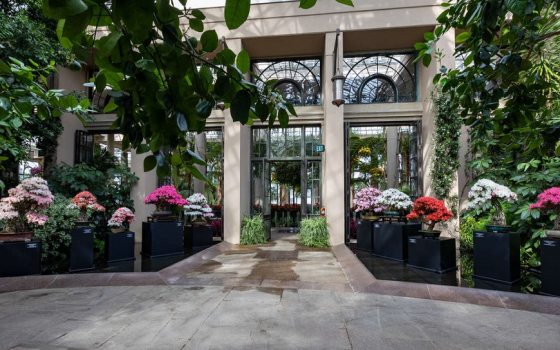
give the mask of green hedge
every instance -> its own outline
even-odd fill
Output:
[[[305,246],[312,247],[330,247],[328,229],[326,219],[322,217],[316,218],[303,219],[300,224],[299,243]]]

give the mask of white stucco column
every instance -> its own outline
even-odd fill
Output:
[[[344,161],[344,105],[337,107],[332,104],[333,90],[331,79],[333,75],[334,59],[333,53],[336,39],[336,32],[325,34],[325,48],[323,64],[323,100],[324,112],[323,141],[325,145],[325,150],[323,154],[322,171],[322,193],[323,205],[326,209],[326,214],[330,237],[332,245],[344,244],[345,226],[345,184],[345,175],[346,171]],[[339,64],[342,68],[343,50],[343,37],[342,32],[339,37],[338,48]]]
[[[157,177],[155,169],[149,172],[144,172],[143,166],[144,158],[151,153],[137,154],[135,150],[131,150],[131,170],[139,179],[136,185],[131,189],[131,197],[134,203],[135,214],[136,216],[130,227],[132,232],[136,232],[135,239],[139,243],[142,239],[142,222],[147,220],[147,218],[155,209],[155,205],[148,205],[144,204],[144,198],[157,187]]]
[[[224,236],[224,240],[237,245],[240,241],[241,223],[243,216],[249,215],[250,201],[250,160],[251,156],[250,151],[250,141],[251,131],[250,127],[242,125],[237,122],[233,122],[228,109],[224,113],[224,170],[223,174],[224,182],[223,218]],[[227,40],[227,46],[235,52],[239,52],[242,48],[241,39]]]

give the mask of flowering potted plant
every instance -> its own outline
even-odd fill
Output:
[[[33,227],[42,226],[47,222],[48,217],[42,213],[52,203],[54,198],[48,187],[47,181],[38,177],[33,177],[22,180],[19,185],[14,188],[8,190],[8,197],[0,199],[0,223],[2,224],[4,233],[0,234],[0,241],[10,241],[27,240],[32,238],[32,233],[31,231]]]
[[[436,223],[450,220],[454,215],[446,207],[443,201],[432,197],[419,197],[414,203],[412,211],[405,217],[409,220],[417,220],[419,219],[423,222],[428,224],[428,230],[420,230],[419,232],[428,237],[439,237],[442,231],[434,230]]]
[[[154,204],[156,207],[156,211],[152,215],[152,217],[157,219],[162,222],[164,219],[176,219],[171,217],[172,213],[171,209],[174,207],[182,207],[189,204],[177,191],[173,185],[165,185],[156,189],[146,196],[144,200],[145,204]],[[174,220],[167,220],[172,221]]]
[[[378,203],[381,193],[377,188],[371,187],[366,187],[359,190],[356,194],[353,203],[356,208],[356,212],[362,212],[361,219],[375,221],[379,217],[374,213],[381,213],[383,210],[385,208]]]
[[[394,188],[390,188],[382,192],[378,200],[379,205],[385,208],[384,215],[391,217],[400,217],[404,215],[404,213],[408,211],[413,204],[412,201],[408,195]]]
[[[474,212],[475,216],[481,216],[485,214],[492,214],[491,221],[491,225],[486,226],[488,232],[507,232],[511,231],[511,226],[507,226],[503,205],[517,200],[517,194],[512,191],[507,187],[496,183],[488,179],[481,179],[474,184],[468,194],[469,203],[465,210]]]
[[[123,232],[127,230],[134,219],[135,215],[129,208],[125,207],[120,207],[114,212],[108,222],[107,226],[110,227],[111,231],[115,233]]]
[[[560,238],[560,187],[553,187],[548,189],[547,189],[538,195],[536,203],[530,205],[530,209],[538,209],[541,211],[549,213],[555,216],[554,221],[553,229],[545,231],[548,237],[553,237]]]
[[[210,218],[214,216],[212,208],[208,205],[206,197],[200,193],[196,193],[187,198],[188,204],[183,206],[184,210],[184,214],[189,218],[191,222],[196,222],[196,221],[204,223],[206,218]]]
[[[105,208],[101,205],[97,203],[97,198],[91,193],[87,191],[82,191],[74,196],[71,201],[72,201],[73,205],[77,207],[80,211],[80,215],[77,222],[84,223],[89,222],[91,215],[95,212],[104,212]]]
[[[209,246],[213,243],[213,234],[212,227],[208,225],[205,225],[206,219],[214,216],[212,209],[208,204],[205,196],[200,193],[196,193],[187,198],[188,204],[184,206],[185,211],[184,212],[186,217],[190,219],[191,225],[186,226],[184,241],[187,248],[193,247],[193,248]]]

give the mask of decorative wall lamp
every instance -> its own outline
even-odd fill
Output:
[[[340,69],[339,63],[338,50],[338,44],[340,32],[340,29],[337,29],[336,33],[336,37],[333,56],[334,58],[333,76],[331,80],[333,84],[333,98],[332,102],[335,106],[339,107],[341,105],[345,103],[343,93],[343,89],[345,78]]]

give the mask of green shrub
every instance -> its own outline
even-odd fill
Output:
[[[486,218],[482,219],[476,219],[470,216],[466,216],[461,219],[460,226],[460,247],[462,250],[471,251],[473,250],[473,235],[475,231],[485,231],[485,225],[489,224],[489,219]]]
[[[322,217],[316,218],[303,219],[300,224],[299,243],[305,246],[312,247],[329,247],[329,236],[327,224],[326,219]]]
[[[256,216],[254,217],[246,217],[243,219],[242,226],[240,241],[241,245],[247,245],[262,244],[267,242],[266,234],[265,230],[264,223],[262,216]]]

